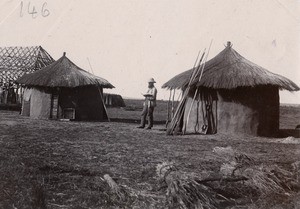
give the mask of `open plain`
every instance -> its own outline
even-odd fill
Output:
[[[279,138],[268,138],[248,136],[234,136],[222,134],[210,135],[199,135],[169,136],[165,135],[166,103],[160,100],[154,116],[156,124],[152,130],[145,130],[137,129],[142,102],[138,100],[125,100],[128,109],[114,108],[107,109],[112,122],[67,122],[51,120],[36,120],[21,116],[16,111],[0,111],[0,208],[123,208],[167,208],[166,197],[166,191],[158,179],[156,169],[157,165],[164,162],[174,162],[180,171],[187,173],[218,172],[223,162],[212,153],[214,147],[231,147],[252,157],[257,165],[271,166],[276,165],[291,172],[291,164],[300,160],[300,139],[283,136]],[[300,208],[300,195],[298,190],[294,190],[280,198],[262,197],[245,196],[243,201],[225,205],[219,208]],[[281,106],[280,113],[280,128],[285,130],[294,129],[296,125],[300,123],[300,106]],[[126,200],[114,195],[104,178],[106,173],[122,188],[131,194]]]

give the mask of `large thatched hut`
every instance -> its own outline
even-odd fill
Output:
[[[17,80],[16,82],[25,86],[25,88],[22,105],[22,114],[33,118],[46,119],[63,119],[86,120],[107,120],[108,117],[103,99],[103,88],[115,88],[107,80],[91,74],[75,65],[75,64],[66,57],[65,52],[62,57],[53,63],[43,69],[30,74],[26,74]]]
[[[227,47],[212,59],[206,62],[201,79],[196,78],[190,87],[190,90],[185,105],[184,115],[180,126],[185,128],[185,133],[200,133],[213,134],[218,132],[225,133],[239,133],[269,136],[276,135],[279,129],[279,90],[284,89],[290,91],[296,91],[300,89],[295,83],[284,77],[273,73],[261,67],[246,59],[233,49],[229,41]],[[162,87],[172,90],[177,89],[183,90],[187,88],[189,80],[194,69],[190,69],[174,77],[164,84]]]

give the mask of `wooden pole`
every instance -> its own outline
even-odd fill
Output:
[[[172,134],[176,127],[180,121],[183,115],[183,111],[185,103],[186,103],[186,99],[188,95],[190,88],[191,83],[192,83],[195,78],[196,72],[198,70],[199,66],[196,68],[197,63],[198,61],[198,57],[199,57],[198,55],[193,68],[194,69],[190,78],[188,85],[183,94],[183,96],[177,108],[173,118],[171,122],[170,128],[166,130],[168,135]],[[200,59],[199,63],[201,63],[205,53],[205,49]]]
[[[175,91],[177,90],[174,89],[173,91],[172,104],[171,117],[171,121],[174,115],[174,103]]]
[[[187,116],[187,120],[183,128],[183,134],[185,134],[186,130],[186,128],[188,125],[190,115],[191,111],[192,108],[196,97],[197,96],[199,87],[198,86],[194,94],[194,95],[189,111]],[[209,46],[208,53],[206,55],[203,65],[202,64],[201,69],[200,73],[201,71],[198,81],[199,83],[202,77],[205,66],[210,50],[212,43],[213,40],[212,39]],[[200,66],[200,63],[199,64]]]
[[[103,95],[100,89],[100,86],[98,86],[98,90],[100,95],[101,102],[104,108],[104,110],[108,120],[108,122],[110,122],[110,118],[109,118],[107,109],[103,99]]]
[[[170,102],[172,93],[172,89],[170,89],[170,93],[169,98],[167,105],[167,116],[166,123],[166,127],[168,127],[168,125],[170,118],[170,109],[169,111],[170,107],[169,109],[170,105]]]
[[[184,101],[183,105],[185,105],[187,98],[188,95],[190,90],[191,85],[196,78],[198,74],[199,70],[201,66],[202,61],[205,54],[205,49],[204,51],[199,62],[198,67],[194,69],[193,74],[190,79],[189,82],[188,86],[187,87],[184,92],[184,98],[181,98],[185,100]],[[184,112],[184,106],[182,106],[182,111],[181,109],[180,115],[178,119],[178,120],[177,124],[179,121],[179,124],[183,116]],[[183,131],[185,131],[185,125],[187,124],[184,124]]]

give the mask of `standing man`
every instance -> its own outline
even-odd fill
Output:
[[[148,125],[146,129],[151,129],[153,126],[153,112],[156,105],[156,102],[157,90],[154,85],[155,81],[152,77],[148,81],[148,89],[146,93],[142,95],[145,97],[145,98],[143,110],[141,116],[141,123],[139,127],[137,128],[144,128],[145,126],[146,118],[148,115]]]

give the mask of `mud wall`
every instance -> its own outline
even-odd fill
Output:
[[[186,103],[184,115],[184,127],[186,127],[186,133],[199,133],[204,125],[208,125],[209,126],[205,133],[210,134],[217,133],[231,133],[248,134],[258,136],[277,136],[279,129],[279,91],[277,87],[271,86],[259,86],[257,87],[245,87],[228,90],[222,89],[215,90],[209,89],[202,89],[199,95],[193,100],[195,89],[191,91]],[[208,97],[210,101],[207,106],[207,101]],[[206,109],[209,105],[210,110]]]
[[[273,136],[277,135],[279,128],[279,92],[278,87],[270,86],[260,86],[256,87],[249,87],[239,88],[231,90],[218,90],[218,132],[231,133],[241,133],[253,135],[264,136]]]
[[[41,88],[32,88],[31,92],[30,101],[30,117],[36,119],[49,119],[50,115],[51,101],[51,92],[50,92],[45,89]]]

